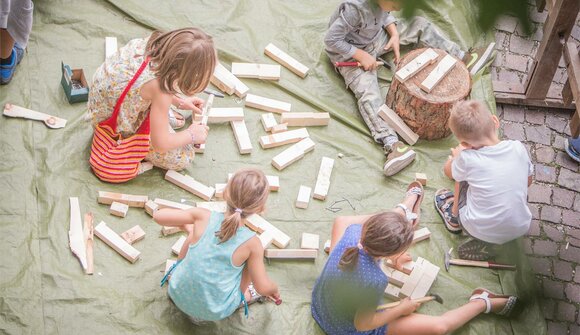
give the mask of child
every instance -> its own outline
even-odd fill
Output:
[[[338,71],[343,77],[347,86],[354,94],[358,102],[359,112],[370,130],[375,141],[383,146],[386,157],[386,162],[383,169],[386,176],[392,176],[410,164],[415,159],[415,152],[398,140],[397,134],[378,115],[378,110],[385,100],[381,97],[377,75],[377,58],[390,50],[394,50],[394,59],[397,64],[400,58],[400,45],[417,44],[442,49],[465,62],[469,67],[473,65],[479,56],[485,49],[467,52],[462,51],[460,47],[447,39],[429,22],[423,18],[417,17],[408,22],[401,21],[397,28],[396,19],[388,12],[400,10],[402,0],[347,0],[342,3],[331,17],[325,40],[325,48],[332,63],[356,60],[363,67],[338,67]]]
[[[247,308],[247,304],[257,295],[251,286],[251,281],[259,294],[272,297],[279,302],[278,286],[268,278],[263,262],[264,252],[259,238],[245,226],[246,218],[253,214],[263,212],[269,193],[269,185],[263,172],[255,169],[240,170],[230,179],[224,192],[224,199],[227,203],[227,213],[212,212],[201,208],[193,208],[188,210],[162,209],[154,212],[154,220],[162,226],[181,226],[189,233],[179,255],[179,262],[172,272],[168,292],[170,297],[177,307],[196,321],[214,321],[229,317],[242,303]]]
[[[496,131],[499,126],[498,118],[490,113],[482,103],[477,101],[463,101],[456,104],[450,113],[449,126],[460,143],[452,152],[444,167],[445,174],[450,178],[455,180],[455,194],[459,195],[457,202],[453,192],[445,189],[437,190],[435,198],[436,206],[449,231],[456,233],[463,231],[472,237],[458,247],[459,258],[474,260],[486,260],[494,256],[497,246],[522,236],[529,230],[532,216],[527,205],[527,193],[533,171],[533,167],[525,147],[518,141],[499,141]]]
[[[169,123],[170,116],[169,111],[172,104],[181,109],[188,109],[199,114],[204,102],[198,98],[179,98],[178,93],[190,96],[203,91],[208,84],[217,62],[212,38],[197,28],[184,28],[164,33],[157,31],[147,38],[132,40],[104,62],[95,72],[90,89],[88,105],[88,112],[94,126],[111,116],[117,100],[146,58],[151,60],[129,91],[121,107],[117,122],[117,130],[124,138],[135,134],[143,122],[150,118],[150,151],[145,159],[163,169],[181,170],[190,164],[195,155],[193,145],[205,143],[208,128],[198,124],[193,124],[184,131],[175,133]]]
[[[330,257],[314,287],[312,297],[312,315],[324,332],[331,335],[362,334],[394,334],[399,335],[446,334],[460,327],[482,312],[509,315],[518,301],[516,297],[498,296],[484,289],[475,290],[468,303],[440,316],[432,316],[412,313],[418,308],[419,304],[407,298],[402,300],[401,304],[394,308],[376,311],[389,280],[380,268],[379,263],[389,259],[399,267],[411,258],[405,253],[413,238],[413,227],[404,216],[404,211],[397,207],[393,211],[363,216],[339,217],[335,220],[332,231]],[[420,195],[408,191],[404,204],[411,208]]]

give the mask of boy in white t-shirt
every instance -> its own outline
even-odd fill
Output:
[[[435,204],[445,223],[446,228],[453,233],[459,233],[463,230],[470,238],[458,247],[459,258],[475,260],[486,260],[493,257],[497,246],[518,238],[528,231],[532,216],[527,204],[527,193],[533,171],[533,167],[525,147],[520,141],[500,141],[496,132],[499,126],[499,121],[480,101],[460,101],[452,109],[449,120],[449,126],[461,145],[451,150],[452,154],[444,166],[444,171],[447,176],[455,180],[455,192],[445,189],[437,190],[435,197]],[[454,193],[459,195],[456,202]]]

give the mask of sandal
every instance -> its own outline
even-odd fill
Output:
[[[487,261],[494,258],[496,256],[495,247],[493,244],[489,243],[473,238],[469,238],[468,240],[460,244],[457,248],[459,258],[468,260],[479,261]]]
[[[484,288],[478,288],[473,291],[469,301],[473,301],[477,299],[485,300],[484,301],[486,304],[486,309],[484,313],[489,314],[491,311],[491,303],[490,299],[497,298],[507,298],[508,300],[503,308],[498,312],[493,312],[494,314],[502,316],[509,317],[515,315],[520,309],[518,296],[502,295],[496,294]]]
[[[183,115],[179,112],[178,112],[172,107],[171,106],[168,112],[169,122],[170,126],[174,129],[178,129],[182,128],[185,124],[185,119]]]
[[[450,232],[455,234],[459,234],[462,230],[462,229],[456,217],[452,213],[452,208],[454,200],[454,193],[447,189],[439,189],[436,193],[434,199],[435,206],[440,215],[444,222],[446,229]]]
[[[406,219],[411,222],[413,227],[415,227],[419,224],[420,212],[420,208],[424,195],[424,191],[423,187],[420,182],[415,181],[410,183],[407,189],[406,196],[414,195],[418,195],[418,196],[411,210],[405,205],[401,203],[394,206],[401,208],[405,213]]]

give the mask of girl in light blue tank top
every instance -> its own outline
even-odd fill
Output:
[[[279,297],[277,285],[268,278],[263,265],[263,248],[255,233],[245,227],[246,217],[263,212],[269,192],[269,186],[266,178],[261,171],[252,169],[238,171],[230,180],[224,191],[224,199],[228,205],[226,213],[213,212],[200,208],[186,210],[162,209],[154,213],[154,218],[157,223],[168,226],[182,226],[189,233],[179,256],[179,261],[170,272],[168,295],[177,307],[193,319],[203,321],[217,321],[230,316],[242,303],[247,308],[246,301],[252,297],[247,288],[252,281],[258,294],[274,297],[277,301]]]

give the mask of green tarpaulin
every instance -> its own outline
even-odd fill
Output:
[[[392,208],[402,197],[415,172],[425,172],[430,177],[422,210],[422,224],[432,231],[431,238],[411,248],[412,254],[426,258],[443,269],[431,290],[443,296],[444,304],[428,303],[419,312],[436,315],[463,304],[475,287],[485,287],[494,291],[520,295],[527,300],[525,312],[511,320],[482,315],[455,333],[462,334],[545,334],[545,324],[536,298],[534,277],[516,242],[511,250],[519,269],[516,273],[454,267],[448,274],[443,268],[443,253],[462,239],[447,233],[431,202],[435,189],[452,185],[440,169],[456,140],[419,141],[415,147],[419,157],[411,166],[391,179],[382,175],[383,155],[359,117],[353,95],[345,89],[342,79],[333,71],[322,45],[329,17],[339,1],[276,0],[230,1],[139,1],[133,0],[83,1],[35,1],[34,24],[27,53],[10,85],[0,87],[0,104],[11,103],[68,119],[65,129],[50,130],[43,123],[2,117],[0,121],[0,190],[0,332],[10,334],[166,334],[170,333],[223,334],[322,334],[310,314],[310,293],[327,257],[322,251],[315,262],[272,262],[266,266],[269,274],[279,284],[284,303],[278,307],[271,303],[251,306],[248,320],[240,310],[226,320],[196,327],[171,304],[159,282],[177,236],[161,237],[160,228],[142,209],[131,208],[125,219],[110,216],[107,206],[97,204],[97,191],[106,190],[157,197],[180,202],[201,200],[164,180],[164,171],[155,169],[126,184],[112,185],[100,182],[91,172],[88,161],[92,129],[85,117],[85,103],[69,105],[60,84],[62,60],[73,68],[83,68],[89,79],[104,59],[104,36],[117,36],[120,46],[133,38],[146,36],[154,29],[168,30],[185,26],[199,26],[214,37],[221,62],[229,67],[232,61],[273,63],[262,51],[271,41],[312,69],[304,80],[283,68],[280,82],[245,81],[253,93],[291,102],[293,112],[326,111],[333,115],[329,126],[308,129],[317,147],[303,159],[279,173],[271,166],[270,159],[285,148],[261,150],[257,139],[264,134],[259,118],[262,112],[245,107],[246,121],[255,150],[249,155],[240,156],[229,124],[212,125],[205,154],[199,155],[186,172],[207,185],[226,182],[227,173],[249,165],[281,177],[280,191],[271,195],[265,218],[292,237],[290,247],[299,247],[301,232],[320,233],[322,244],[329,236],[334,216],[368,213]],[[82,212],[93,211],[96,222],[105,221],[118,234],[139,223],[148,235],[134,246],[142,252],[140,261],[131,264],[97,238],[95,245],[95,275],[86,276],[68,247],[69,197],[79,197]],[[476,10],[471,3],[461,0],[430,1],[432,8],[422,13],[464,48],[494,40],[475,29]],[[327,201],[312,200],[306,211],[293,206],[300,184],[313,186],[322,156],[336,159]],[[484,100],[495,109],[489,75],[475,78],[471,97]],[[233,97],[215,100],[214,107],[243,106],[243,102]],[[336,205],[342,209],[337,215],[325,209],[335,201],[348,198],[354,210],[345,201]],[[391,74],[384,70],[380,77],[390,78]],[[385,94],[389,81],[381,81]]]

